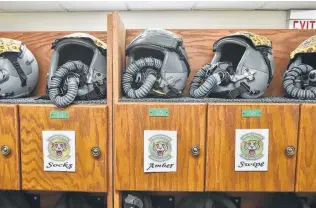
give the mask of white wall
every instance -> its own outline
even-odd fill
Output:
[[[267,28],[271,28],[282,29],[287,28],[287,11],[124,11],[120,13],[126,28],[131,29],[138,28],[142,29],[150,27],[159,27],[168,29],[187,28],[201,29],[214,28],[239,28],[243,29],[254,28],[260,29]],[[106,19],[107,12],[47,12],[43,13],[39,12],[35,13],[0,13],[0,31],[105,31],[107,22]]]

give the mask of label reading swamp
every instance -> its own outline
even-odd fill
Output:
[[[144,133],[144,172],[148,173],[151,172],[176,172],[177,168],[177,131],[171,131],[149,130],[145,130]]]
[[[268,171],[268,163],[269,133],[269,129],[236,129],[235,155],[235,171]]]

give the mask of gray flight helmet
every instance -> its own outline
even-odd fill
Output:
[[[290,53],[290,61],[286,70],[283,77],[283,87],[287,96],[294,98],[301,99],[316,99],[316,36],[312,36],[301,43],[295,50]]]
[[[128,64],[127,68],[123,74],[123,88],[126,95],[133,98],[140,98],[148,95],[172,97],[180,96],[183,92],[190,69],[187,56],[182,39],[173,33],[162,29],[146,29],[130,43],[126,50],[126,54],[128,58]],[[134,89],[132,89],[132,82],[135,82],[135,77],[141,77],[140,85],[146,84],[146,79],[150,74],[156,77],[149,81],[150,83],[146,89],[151,89],[143,92],[139,93]]]
[[[25,44],[20,41],[6,38],[0,38],[0,90],[0,98],[16,98],[29,96],[36,86],[38,81],[39,72],[39,68],[36,59],[30,50],[26,46]]]
[[[123,196],[123,208],[153,208],[152,202],[150,196],[144,193],[140,192],[133,192],[131,193],[124,193]]]
[[[52,48],[54,51],[51,57],[50,66],[47,83],[49,87],[50,86],[52,79],[58,68],[69,61],[73,61],[77,60],[88,66],[89,70],[86,78],[85,79],[85,84],[91,86],[96,83],[101,94],[106,95],[106,80],[107,74],[106,67],[107,63],[106,59],[107,45],[103,42],[97,38],[89,34],[83,33],[73,33],[62,38],[58,39],[52,44]],[[92,87],[86,87],[78,89],[78,96],[83,96],[89,93],[95,89]]]
[[[241,84],[248,86],[249,90],[241,94],[240,97],[248,99],[257,98],[263,96],[273,77],[274,71],[274,61],[272,51],[272,44],[270,40],[262,36],[247,32],[239,32],[220,39],[214,43],[213,50],[216,53],[211,62],[212,66],[220,62],[231,62],[233,70],[230,71],[230,81],[226,86],[226,84],[215,86],[211,93],[218,94],[239,88]],[[214,70],[214,74],[220,70],[220,68]]]

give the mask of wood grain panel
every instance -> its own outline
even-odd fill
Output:
[[[125,50],[126,30],[124,25],[118,14],[119,13],[115,11],[114,13],[113,11],[113,96],[114,102],[118,102],[118,100],[121,96],[121,79],[122,69],[125,68]]]
[[[46,79],[46,75],[49,70],[50,60],[52,52],[51,47],[55,39],[62,37],[69,34],[74,33],[74,31],[67,32],[0,32],[0,37],[15,39],[22,41],[34,55],[39,65],[39,74],[38,83],[32,95],[45,95]],[[107,42],[107,32],[91,32],[87,31],[86,33],[88,33],[97,37],[103,41]]]
[[[159,104],[147,103],[141,105],[137,103],[120,103],[115,106],[114,128],[115,148],[115,188],[118,190],[141,190],[164,191],[202,191],[204,188],[204,179],[205,151],[204,153],[206,126],[206,104]],[[173,130],[177,131],[178,136],[178,146],[177,171],[168,173],[144,173],[144,138],[144,130]],[[149,108],[169,108],[169,117],[149,117]],[[193,145],[199,145],[201,149],[201,155],[196,157],[192,156],[190,150]]]
[[[20,173],[20,149],[19,140],[18,105],[6,105],[2,104],[0,107],[0,147],[6,145],[12,150],[8,156],[5,156],[0,153],[0,189],[17,190],[21,188]]]
[[[294,191],[296,160],[296,155],[291,157],[285,155],[285,148],[289,145],[297,147],[298,128],[299,116],[299,105],[294,104],[218,104],[216,105],[208,105],[208,122],[206,168],[206,191]],[[268,171],[264,172],[234,172],[235,162],[235,129],[257,129],[259,128],[265,128],[269,129],[269,148]],[[242,118],[242,109],[261,109],[263,115],[259,118]]]
[[[22,167],[22,188],[25,190],[47,190],[70,191],[107,192],[107,181],[106,177],[107,161],[107,107],[100,105],[72,105],[64,110],[69,111],[69,119],[64,120],[54,119],[49,119],[50,110],[58,110],[52,105],[20,105],[20,120]],[[66,172],[44,172],[43,166],[42,139],[42,130],[74,130],[76,134],[76,173]],[[90,151],[93,146],[98,146],[101,151],[101,155],[97,158],[92,157]]]
[[[316,192],[316,176],[315,172],[316,168],[316,150],[315,152],[316,144],[316,131],[314,125],[316,113],[316,104],[302,104],[300,114],[300,122],[298,146],[297,166],[296,185],[295,190],[299,192]]]
[[[266,93],[267,96],[281,96],[285,94],[282,86],[282,80],[283,74],[289,62],[289,54],[302,42],[306,39],[316,34],[316,31],[312,30],[290,30],[284,29],[280,30],[274,29],[252,29],[248,31],[268,37],[273,43],[273,51],[275,62],[275,66],[274,77],[271,84]],[[185,48],[187,52],[191,69],[191,73],[188,79],[184,93],[184,95],[188,95],[189,84],[190,84],[194,76],[201,67],[211,61],[214,54],[212,50],[213,45],[216,40],[222,37],[237,31],[246,31],[243,29],[235,29],[231,30],[227,29],[177,29],[178,30],[170,29],[170,30],[183,38]],[[126,39],[126,46],[143,30],[132,30],[127,30]],[[123,67],[121,67],[119,72],[122,72]],[[124,52],[120,54],[124,57]],[[120,43],[122,47],[124,43]],[[123,57],[119,57],[121,61]]]
[[[107,177],[108,181],[107,204],[107,208],[113,208],[113,196],[114,186],[114,182],[113,153],[113,17],[112,13],[111,13],[107,15],[107,29],[108,33],[107,38],[108,47],[107,52],[107,94],[108,116],[108,166]]]
[[[122,192],[114,190],[114,194],[112,195],[114,195],[114,199],[113,204],[114,205],[113,208],[121,208],[122,206]]]

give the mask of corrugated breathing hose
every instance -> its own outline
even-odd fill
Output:
[[[227,77],[227,73],[224,71],[220,71],[216,73],[211,75],[212,74],[206,74],[211,71],[214,66],[210,64],[207,64],[202,67],[194,77],[190,85],[189,92],[191,97],[198,98],[204,97],[208,95],[214,87],[221,83],[222,80]],[[200,84],[203,80],[204,82],[205,83]],[[207,79],[204,81],[205,77]]]
[[[309,75],[311,71],[315,70],[314,68],[309,65],[305,64],[301,64],[299,65],[294,67],[285,72],[283,79],[283,86],[287,94],[294,98],[305,99],[315,99],[316,97],[316,87],[312,86],[307,86],[306,89],[301,89],[302,76],[304,76]],[[298,81],[298,86],[297,84]]]
[[[123,75],[122,80],[123,89],[126,95],[131,98],[143,98],[148,94],[149,94],[157,80],[157,72],[160,72],[160,70],[162,66],[162,61],[158,59],[151,57],[145,57],[147,58],[142,58],[130,64],[127,68]],[[145,78],[142,85],[137,89],[134,89],[132,86],[133,83],[135,83],[134,77],[136,77],[137,73],[143,73]],[[145,73],[141,72],[146,69]]]
[[[61,66],[57,69],[54,75],[51,79],[50,86],[48,86],[50,100],[58,107],[65,107],[71,104],[75,99],[77,95],[79,87],[79,78],[81,73],[87,74],[89,70],[88,66],[83,63],[80,61],[69,61]],[[61,90],[63,87],[63,83],[66,78],[67,84],[67,90],[65,94],[64,95],[60,95]]]

